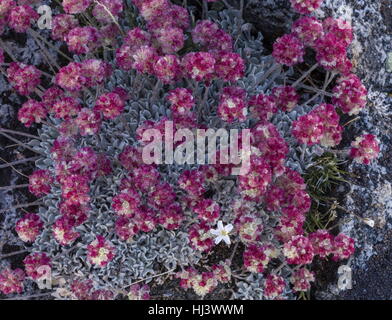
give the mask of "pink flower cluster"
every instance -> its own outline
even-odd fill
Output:
[[[92,280],[84,280],[76,279],[71,282],[70,287],[72,293],[77,300],[113,300],[115,294],[111,290],[105,289],[96,289]]]
[[[247,113],[246,91],[239,87],[227,87],[222,90],[220,97],[220,101],[218,107],[218,113],[221,119],[227,122],[231,123],[235,121],[239,121],[241,122],[246,120],[248,111]]]
[[[129,288],[129,292],[127,296],[129,300],[150,300],[150,290],[149,286],[145,284],[143,285],[138,284],[134,284]]]
[[[380,151],[379,142],[375,136],[371,134],[365,134],[357,138],[352,142],[350,152],[350,156],[357,162],[363,164],[369,165],[372,161],[378,157]]]
[[[21,63],[12,62],[7,70],[7,74],[8,80],[13,87],[19,94],[24,95],[28,95],[33,92],[36,88],[41,82],[40,78],[42,73],[32,65],[28,65]]]
[[[94,241],[87,246],[87,258],[89,262],[95,266],[100,267],[104,267],[114,258],[116,250],[114,246],[107,240],[102,236],[98,235]]]
[[[37,214],[31,213],[26,213],[23,218],[19,219],[16,223],[15,230],[17,233],[20,239],[25,242],[34,242],[41,231],[44,225],[40,218]]]
[[[226,283],[230,281],[231,275],[231,271],[229,266],[224,263],[219,264],[221,265],[216,265],[212,266],[212,271],[207,271],[200,273],[195,269],[191,267],[177,273],[176,278],[180,279],[180,286],[184,289],[193,289],[196,294],[202,297],[211,292],[217,287],[219,283]]]
[[[271,244],[266,244],[262,245],[250,244],[246,249],[243,254],[244,267],[249,271],[255,273],[263,273],[268,265],[271,259],[278,257],[279,251]]]
[[[311,112],[306,115],[302,116],[297,120],[293,122],[292,134],[296,137],[299,142],[310,146],[316,144],[320,144],[327,147],[335,146],[339,144],[342,138],[343,127],[339,125],[340,118],[336,111],[334,106],[329,104],[321,104],[313,109]]]
[[[349,75],[339,78],[336,85],[333,90],[334,96],[332,100],[334,104],[338,107],[345,113],[352,115],[356,115],[366,106],[367,100],[367,91],[361,81],[357,76],[353,74],[349,74]]]
[[[11,268],[7,267],[0,271],[0,292],[7,295],[8,294],[16,293],[18,294],[22,293],[24,287],[23,283],[25,279],[25,274],[22,270],[18,268],[13,270]]]
[[[320,7],[323,1],[324,0],[290,0],[292,7],[299,13],[305,15],[307,15],[311,13]]]
[[[27,275],[28,276],[34,280],[36,280],[44,276],[48,270],[46,270],[51,268],[50,259],[46,254],[47,253],[36,252],[30,254],[24,258],[23,263],[24,263],[25,271]]]

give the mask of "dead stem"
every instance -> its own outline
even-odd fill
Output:
[[[3,213],[12,210],[28,207],[38,206],[44,204],[41,200],[39,200],[37,201],[23,204],[19,204],[5,209],[0,210],[0,213]]]
[[[26,149],[27,149],[33,152],[44,156],[45,154],[38,151],[22,142],[17,139],[14,138],[5,133],[6,132],[0,131],[0,134],[12,141]]]

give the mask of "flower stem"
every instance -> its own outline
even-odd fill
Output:
[[[314,71],[319,65],[320,64],[316,63],[295,82],[291,85],[294,87],[298,86],[298,84]]]

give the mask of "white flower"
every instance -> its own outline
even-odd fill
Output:
[[[212,229],[211,228],[210,233],[215,236],[215,244],[219,244],[222,240],[228,245],[230,245],[231,242],[230,241],[229,235],[228,235],[233,228],[234,227],[230,224],[224,227],[222,221],[218,221],[218,225],[217,229]]]
[[[363,222],[373,228],[375,225],[375,221],[371,219],[367,218],[365,218],[364,217]]]

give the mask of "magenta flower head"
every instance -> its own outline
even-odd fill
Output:
[[[43,223],[38,215],[33,213],[27,213],[20,219],[16,222],[15,230],[17,233],[20,239],[25,242],[34,242],[37,237],[40,233],[43,227]]]
[[[129,292],[127,296],[129,300],[150,300],[150,289],[148,285],[133,284],[129,289]]]
[[[334,246],[333,237],[327,230],[325,230],[321,229],[309,234],[309,239],[311,242],[314,249],[315,256],[319,254],[320,258],[325,258],[331,254],[333,253]]]
[[[189,236],[189,239],[191,247],[201,252],[207,252],[211,250],[214,245],[214,242],[212,236],[209,231],[210,231],[210,227],[205,223],[201,222],[203,223],[198,224],[194,224],[190,227],[188,232]]]
[[[294,10],[301,14],[306,15],[310,14],[311,13],[320,7],[323,1],[324,0],[290,0],[292,6]]]
[[[47,111],[43,103],[32,99],[30,99],[22,105],[18,112],[18,120],[22,123],[27,127],[29,127],[34,123],[39,123],[47,117]]]
[[[68,14],[60,14],[55,16],[54,15],[52,22],[52,26],[51,37],[55,40],[60,40],[65,41],[65,38],[69,32],[71,30],[79,26],[79,23],[75,16]]]
[[[380,150],[379,142],[375,135],[369,134],[365,134],[356,138],[356,140],[352,142],[350,152],[350,156],[357,162],[361,164],[370,165],[371,161],[377,158],[379,154]]]
[[[82,73],[86,80],[85,85],[88,87],[92,87],[103,84],[106,79],[111,75],[112,71],[112,67],[107,62],[97,59],[88,59],[81,62],[82,68]]]
[[[305,292],[309,290],[311,286],[311,284],[310,283],[315,281],[315,278],[314,273],[305,268],[302,268],[297,270],[291,275],[290,281],[292,285],[295,292]]]
[[[100,46],[100,36],[99,32],[96,28],[87,26],[85,27],[76,27],[70,30],[66,36],[65,35],[65,40],[68,46],[69,50],[78,54],[85,54],[91,52]]]
[[[314,17],[310,17],[306,16],[299,19],[294,22],[291,29],[292,33],[296,36],[307,46],[312,47],[315,45],[315,41],[323,35],[324,31],[322,22],[321,22]]]
[[[63,8],[66,13],[70,14],[74,14],[83,13],[90,5],[92,1],[93,0],[63,0],[62,3]]]
[[[194,96],[193,98],[192,92],[190,89],[182,88],[177,88],[170,91],[169,92],[167,96],[167,100],[171,103],[171,109],[174,114],[181,115],[179,116],[183,115],[190,114],[189,113],[195,105]]]
[[[132,61],[132,68],[137,70],[140,73],[154,74],[154,67],[155,63],[158,58],[158,55],[156,49],[152,47],[148,46],[143,46],[139,48],[132,54],[133,63]]]
[[[174,230],[179,228],[184,219],[184,215],[180,205],[176,203],[173,202],[172,204],[165,207],[161,209],[159,218],[158,219],[158,223],[168,230]]]
[[[120,216],[132,217],[134,216],[141,205],[141,200],[142,201],[140,196],[135,190],[131,189],[126,189],[121,193],[114,197],[112,201],[112,207],[115,212]]]
[[[23,292],[24,287],[23,282],[25,279],[25,274],[22,269],[17,268],[13,270],[8,267],[5,268],[0,271],[0,292],[1,292],[6,295],[15,293],[19,294]]]
[[[124,39],[124,44],[130,47],[132,52],[133,51],[145,45],[151,45],[151,35],[147,32],[143,30],[140,28],[133,28],[127,32],[127,34]]]
[[[67,215],[61,217],[56,220],[52,227],[53,235],[53,236],[60,245],[65,246],[72,244],[80,235],[79,233],[74,230],[74,228],[76,225],[76,219],[71,216]]]
[[[94,241],[87,246],[87,258],[90,263],[98,267],[104,267],[114,258],[115,254],[115,247],[107,240],[102,236],[98,235]]]
[[[86,79],[83,74],[82,63],[72,62],[66,66],[62,67],[58,72],[55,78],[55,82],[57,85],[65,90],[72,92],[77,92],[81,90],[86,83]]]
[[[334,96],[332,102],[338,106],[345,113],[352,115],[356,115],[366,106],[367,100],[367,90],[358,77],[353,74],[348,75],[338,79],[336,87],[334,87],[333,92]]]
[[[186,54],[183,58],[182,62],[185,72],[188,77],[197,81],[210,81],[215,75],[215,63],[216,61],[212,53],[205,52],[193,52]]]
[[[239,54],[230,52],[219,51],[215,55],[216,62],[215,66],[215,70],[217,77],[225,81],[230,81],[234,82],[237,81],[243,77],[245,72],[245,62]]]
[[[158,30],[154,32],[154,38],[157,42],[161,50],[165,54],[174,54],[180,50],[184,47],[185,37],[184,33],[182,29],[177,27],[166,27],[166,28]]]
[[[110,93],[103,94],[99,96],[95,103],[94,110],[102,113],[103,117],[107,119],[113,119],[119,116],[124,110],[125,106],[125,102],[123,98],[118,94],[113,92],[108,92]]]
[[[92,11],[93,16],[100,22],[104,24],[108,24],[112,22],[113,22],[113,17],[117,17],[123,10],[123,1],[121,0],[98,0],[94,2],[94,7]]]
[[[41,170],[41,169],[33,172],[29,177],[29,191],[36,196],[39,197],[46,194],[50,193],[51,189],[51,185],[53,184],[53,177],[48,170]]]
[[[76,120],[76,125],[78,126],[80,135],[84,136],[93,135],[98,133],[101,127],[102,121],[100,112],[88,108],[85,108],[81,109],[77,116]]]
[[[288,86],[280,86],[272,89],[272,95],[274,98],[277,107],[281,110],[285,112],[289,112],[293,110],[297,105],[299,100],[299,96],[296,91],[294,87]]]
[[[76,98],[72,97],[64,97],[63,99],[59,100],[54,103],[49,111],[53,114],[55,118],[64,119],[64,120],[69,119],[74,116],[78,114],[78,113],[81,109],[81,106]]]
[[[17,32],[22,33],[26,32],[30,27],[32,23],[36,21],[39,17],[38,13],[32,8],[28,5],[21,5],[12,8],[9,13],[9,26]]]
[[[330,32],[325,34],[315,42],[316,58],[319,64],[327,70],[335,70],[339,69],[346,58],[346,44],[333,33]]]
[[[349,46],[353,40],[353,30],[350,22],[346,21],[341,18],[335,19],[331,17],[329,17],[323,21],[323,25],[324,31],[325,33],[329,33],[329,32],[333,34],[339,39],[347,46]]]
[[[259,94],[250,98],[249,103],[250,108],[249,108],[253,118],[260,120],[263,122],[265,121],[269,121],[272,117],[278,110],[276,103],[276,99],[273,95],[269,95]]]
[[[246,91],[240,87],[227,87],[222,90],[218,107],[218,113],[221,119],[227,122],[231,123],[235,121],[244,121],[247,119],[248,109],[247,111]]]
[[[255,273],[262,273],[268,265],[271,259],[277,257],[278,251],[272,245],[268,244],[260,246],[261,245],[251,244],[246,249],[243,254],[244,267],[249,271]]]
[[[354,243],[354,239],[351,238],[343,234],[340,234],[334,238],[333,245],[333,260],[335,261],[347,259],[353,254],[355,250]]]
[[[45,268],[51,268],[50,259],[45,253],[37,252],[30,254],[24,258],[23,262],[25,267],[26,274],[34,280],[36,280],[45,275]]]
[[[293,237],[289,242],[285,243],[283,249],[283,253],[286,258],[286,261],[290,264],[303,265],[311,263],[313,259],[314,255],[314,250],[310,241],[308,238],[301,235]]]
[[[198,219],[205,222],[210,225],[215,224],[218,219],[219,219],[220,213],[220,207],[217,203],[210,199],[203,199],[196,204],[193,209],[198,216]]]
[[[180,65],[180,61],[178,57],[174,55],[166,55],[161,57],[159,57],[154,66],[154,72],[158,79],[162,81],[165,84],[169,84],[173,82],[178,78],[181,73]]]
[[[33,92],[36,88],[41,82],[40,78],[42,73],[36,68],[34,66],[16,62],[11,62],[7,71],[8,80],[13,87],[19,94],[24,95],[28,95]]]
[[[16,7],[16,2],[12,0],[2,0],[0,3],[0,26],[3,22],[5,24],[7,23],[9,18],[9,14],[12,8]]]
[[[284,291],[286,287],[286,283],[283,277],[279,276],[275,274],[269,274],[266,278],[265,282],[264,283],[264,289],[263,293],[267,298],[272,300],[277,299],[281,296]]]
[[[273,52],[272,54],[275,59],[277,63],[282,64],[288,66],[292,66],[299,63],[303,63],[303,57],[305,53],[305,49],[304,46],[299,38],[292,34],[287,34],[277,39],[273,46]]]
[[[255,201],[259,201],[261,196],[266,192],[267,188],[270,183],[272,179],[272,174],[270,166],[264,158],[258,156],[252,155],[250,158],[250,166],[248,174],[239,176],[239,188],[241,194],[245,200]]]
[[[298,120],[294,121],[292,126],[292,133],[299,143],[308,145],[309,146],[320,143],[321,139],[323,138],[324,128],[322,120],[319,116],[313,113],[309,113],[298,118]]]

